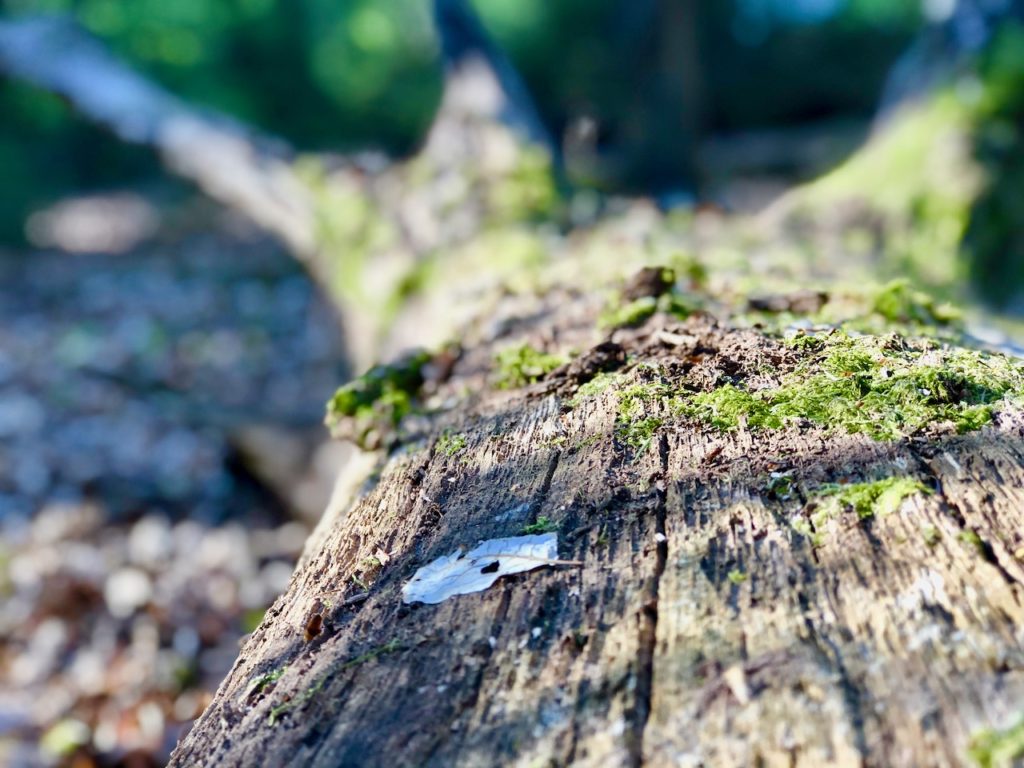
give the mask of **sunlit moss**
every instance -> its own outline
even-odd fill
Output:
[[[532,535],[552,532],[558,530],[558,524],[553,521],[547,516],[539,516],[535,522],[527,525],[522,528],[523,535]]]
[[[547,220],[553,217],[561,201],[555,181],[551,159],[548,153],[538,146],[524,146],[519,149],[514,165],[503,175],[495,179],[486,189],[490,209],[487,223],[495,227],[517,222]]]
[[[824,546],[828,522],[845,511],[852,511],[861,519],[884,516],[897,511],[905,499],[917,493],[931,493],[930,489],[918,480],[908,477],[888,477],[880,480],[848,484],[829,484],[822,486],[809,494],[819,502],[808,513],[795,516],[789,524],[795,532],[808,539],[813,547]]]
[[[893,323],[914,323],[947,325],[962,319],[962,313],[951,304],[938,302],[927,293],[914,289],[908,280],[900,279],[891,282],[879,289],[873,297],[871,310]]]
[[[887,269],[912,273],[922,282],[935,286],[951,287],[964,273],[957,255],[970,218],[971,207],[981,188],[982,172],[971,155],[971,134],[976,121],[970,104],[950,89],[905,107],[890,117],[885,126],[868,145],[826,176],[799,191],[793,199],[800,209],[812,214],[858,199],[879,216],[886,233],[883,260]]]
[[[1015,724],[1005,729],[987,729],[977,733],[972,736],[968,750],[970,756],[980,768],[994,768],[1015,764],[1017,760],[1024,758],[1024,716],[1021,716]]]
[[[641,382],[622,389],[616,393],[618,401],[616,427],[616,437],[624,444],[641,453],[647,450],[657,432],[665,421],[665,406],[669,401],[674,391],[672,387],[656,377],[654,380]],[[657,370],[644,368],[641,375],[658,376]]]
[[[422,384],[422,368],[432,358],[427,352],[417,352],[393,364],[375,366],[364,374],[339,388],[328,403],[325,422],[335,436],[351,439],[363,448],[372,449],[380,446],[388,432],[392,431],[412,408],[417,393]]]
[[[772,411],[771,403],[759,393],[753,393],[730,384],[726,384],[710,392],[698,394],[688,400],[683,400],[678,403],[678,407],[684,414],[694,416],[722,430],[736,429],[742,422],[751,427],[777,428],[782,426],[782,419]]]
[[[727,579],[733,584],[738,586],[748,580],[748,575],[739,569],[733,569],[728,572]]]
[[[831,484],[823,487],[815,494],[826,498],[825,508],[835,511],[849,509],[855,512],[860,518],[879,517],[892,513],[898,510],[904,499],[916,493],[931,493],[930,489],[918,480],[907,477],[891,477],[869,482],[846,484]]]
[[[590,380],[579,386],[569,403],[570,407],[575,408],[585,399],[597,396],[618,383],[623,379],[622,374],[616,373],[600,372]]]
[[[678,319],[685,319],[700,307],[696,299],[672,290],[659,297],[648,296],[624,303],[613,301],[599,317],[599,328],[618,328],[631,327],[640,325],[657,312],[662,312]]]
[[[615,328],[636,326],[642,324],[657,311],[658,301],[656,297],[646,296],[624,304],[610,307],[602,314],[599,320],[599,326],[606,328]]]
[[[565,363],[567,359],[562,355],[542,353],[528,344],[522,344],[501,350],[495,356],[495,384],[500,388],[514,388],[537,382],[549,373]]]
[[[467,438],[462,434],[454,434],[446,432],[439,437],[436,444],[436,448],[437,452],[448,457],[452,457],[464,449],[467,444]]]
[[[802,419],[851,433],[863,433],[877,440],[891,440],[936,423],[953,423],[960,433],[977,429],[990,421],[995,409],[1004,399],[1024,392],[1024,378],[1019,367],[1005,357],[958,349],[915,349],[894,338],[836,336],[824,343],[822,349],[778,387],[753,392],[731,384],[677,401],[677,410],[724,430],[736,429],[742,421],[749,427],[780,428],[786,421]]]

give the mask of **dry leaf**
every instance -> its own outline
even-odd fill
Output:
[[[404,603],[421,602],[431,604],[439,603],[451,596],[481,591],[489,587],[502,576],[532,570],[543,566],[563,563],[557,559],[557,533],[487,540],[466,554],[460,550],[439,558],[418,570],[412,579],[402,589]]]

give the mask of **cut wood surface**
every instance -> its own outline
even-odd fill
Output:
[[[352,505],[329,514],[286,591],[247,642],[211,706],[177,748],[171,765],[436,766],[532,766],[963,765],[979,733],[1012,727],[1024,709],[1024,413],[1007,401],[983,429],[963,434],[943,423],[890,442],[794,420],[781,429],[719,429],[671,414],[665,401],[648,403],[649,418],[663,417],[646,443],[625,440],[617,420],[622,386],[650,383],[704,392],[731,381],[757,389],[794,370],[807,352],[758,331],[733,329],[699,313],[682,322],[657,313],[638,329],[602,333],[595,328],[596,302],[585,294],[554,290],[533,310],[465,340],[465,352],[433,399],[439,410],[408,422],[403,439]],[[451,598],[437,605],[403,605],[400,590],[420,565],[486,539],[517,535],[538,522],[558,530],[560,558],[583,561],[503,578],[485,592]],[[851,510],[816,516],[824,485],[886,478],[911,477],[932,492],[910,494],[889,513],[861,519]],[[487,384],[495,349],[523,338],[541,348],[585,351],[532,386],[500,391]],[[607,364],[609,346],[587,353],[602,341],[622,345],[621,385],[570,402],[581,381],[595,375],[587,360]]]

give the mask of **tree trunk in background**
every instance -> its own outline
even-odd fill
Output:
[[[449,408],[424,419],[349,508],[341,501],[329,512],[287,590],[245,644],[233,671],[171,760],[172,766],[802,765],[960,765],[980,730],[1012,726],[1024,700],[1022,532],[1024,527],[1024,413],[1009,407],[981,432],[960,436],[950,431],[889,442],[825,431],[808,423],[774,431],[724,433],[669,419],[646,447],[630,448],[616,431],[617,398],[611,389],[568,407],[569,394],[607,358],[608,347],[581,356],[540,383],[511,391],[489,388],[485,379],[495,349],[511,337],[587,351],[603,338],[594,328],[600,301],[568,288],[546,293],[529,311],[498,308],[496,332],[478,331],[438,396]],[[614,332],[629,359],[626,383],[645,379],[644,362],[657,366],[669,387],[729,377],[742,380],[794,365],[802,353],[754,330],[733,330],[701,314],[681,324],[658,313],[638,330]],[[545,518],[558,528],[560,558],[582,561],[504,578],[488,590],[432,605],[403,606],[400,589],[420,565],[483,539],[510,536]],[[916,477],[937,490],[905,499],[898,512],[870,520],[836,519],[816,547],[790,523],[813,506],[813,489],[823,483],[892,475]],[[790,495],[771,491],[774,471],[794,478]]]

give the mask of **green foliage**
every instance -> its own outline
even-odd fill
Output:
[[[1013,725],[1004,729],[986,729],[972,736],[968,750],[970,756],[980,768],[999,768],[1003,766],[1009,766],[1024,757],[1024,715]]]
[[[135,0],[129,4],[109,0],[7,0],[12,12],[60,11],[74,14],[78,21],[136,67],[191,101],[216,107],[304,144],[401,144],[409,148],[427,124],[440,95],[440,73],[435,60],[435,40],[426,5],[415,0],[350,0],[341,4],[330,0],[298,0],[285,4],[261,0],[241,0],[229,3],[204,0]]]
[[[432,358],[428,352],[417,352],[394,364],[375,366],[361,376],[340,387],[328,403],[325,423],[336,436],[352,440],[367,450],[381,446],[388,434],[396,428],[403,417],[411,411],[416,396],[422,384],[422,368]]]
[[[985,172],[983,187],[972,209],[970,222],[964,241],[966,259],[971,277],[986,298],[998,306],[1019,305],[1024,287],[1024,133],[1024,26],[1016,22],[1002,25],[982,56],[979,66],[979,83],[982,88],[973,134],[975,158]]]
[[[342,148],[381,146],[400,152],[411,151],[429,124],[441,94],[441,73],[427,4],[412,0],[296,0],[286,3],[252,0],[217,2],[210,0],[132,0],[6,0],[2,5],[9,14],[60,12],[71,14],[130,65],[192,103],[216,108],[305,148]],[[151,152],[123,145],[98,128],[85,124],[53,96],[9,83],[0,83],[0,168],[0,240],[20,239],[24,216],[31,208],[76,191],[132,182],[156,172]]]
[[[730,384],[677,402],[678,411],[724,430],[736,429],[743,420],[749,427],[780,428],[788,419],[805,419],[833,429],[865,434],[877,440],[893,440],[935,423],[952,422],[960,433],[975,430],[992,420],[993,409],[1006,398],[1024,393],[1024,378],[1018,365],[1003,356],[958,349],[915,350],[891,338],[839,336],[829,340],[810,362],[803,365],[779,387],[752,392]]]
[[[514,388],[537,382],[549,373],[565,363],[567,359],[561,355],[542,353],[526,343],[501,350],[495,356],[495,384],[500,388]]]
[[[557,531],[558,525],[546,516],[540,516],[534,523],[526,525],[522,529],[522,533],[526,535],[530,535],[547,533]]]
[[[919,481],[908,477],[889,477],[877,481],[847,484],[830,484],[819,489],[816,495],[827,497],[831,510],[851,509],[862,519],[887,515],[898,510],[903,500],[916,493],[931,493],[930,489]]]
[[[156,172],[157,164],[151,153],[139,147],[124,145],[105,131],[82,120],[59,98],[30,88],[14,81],[0,78],[0,169],[0,242],[17,242],[23,238],[25,218],[33,209],[50,202],[58,196],[102,186],[110,186],[126,178],[138,178]]]

